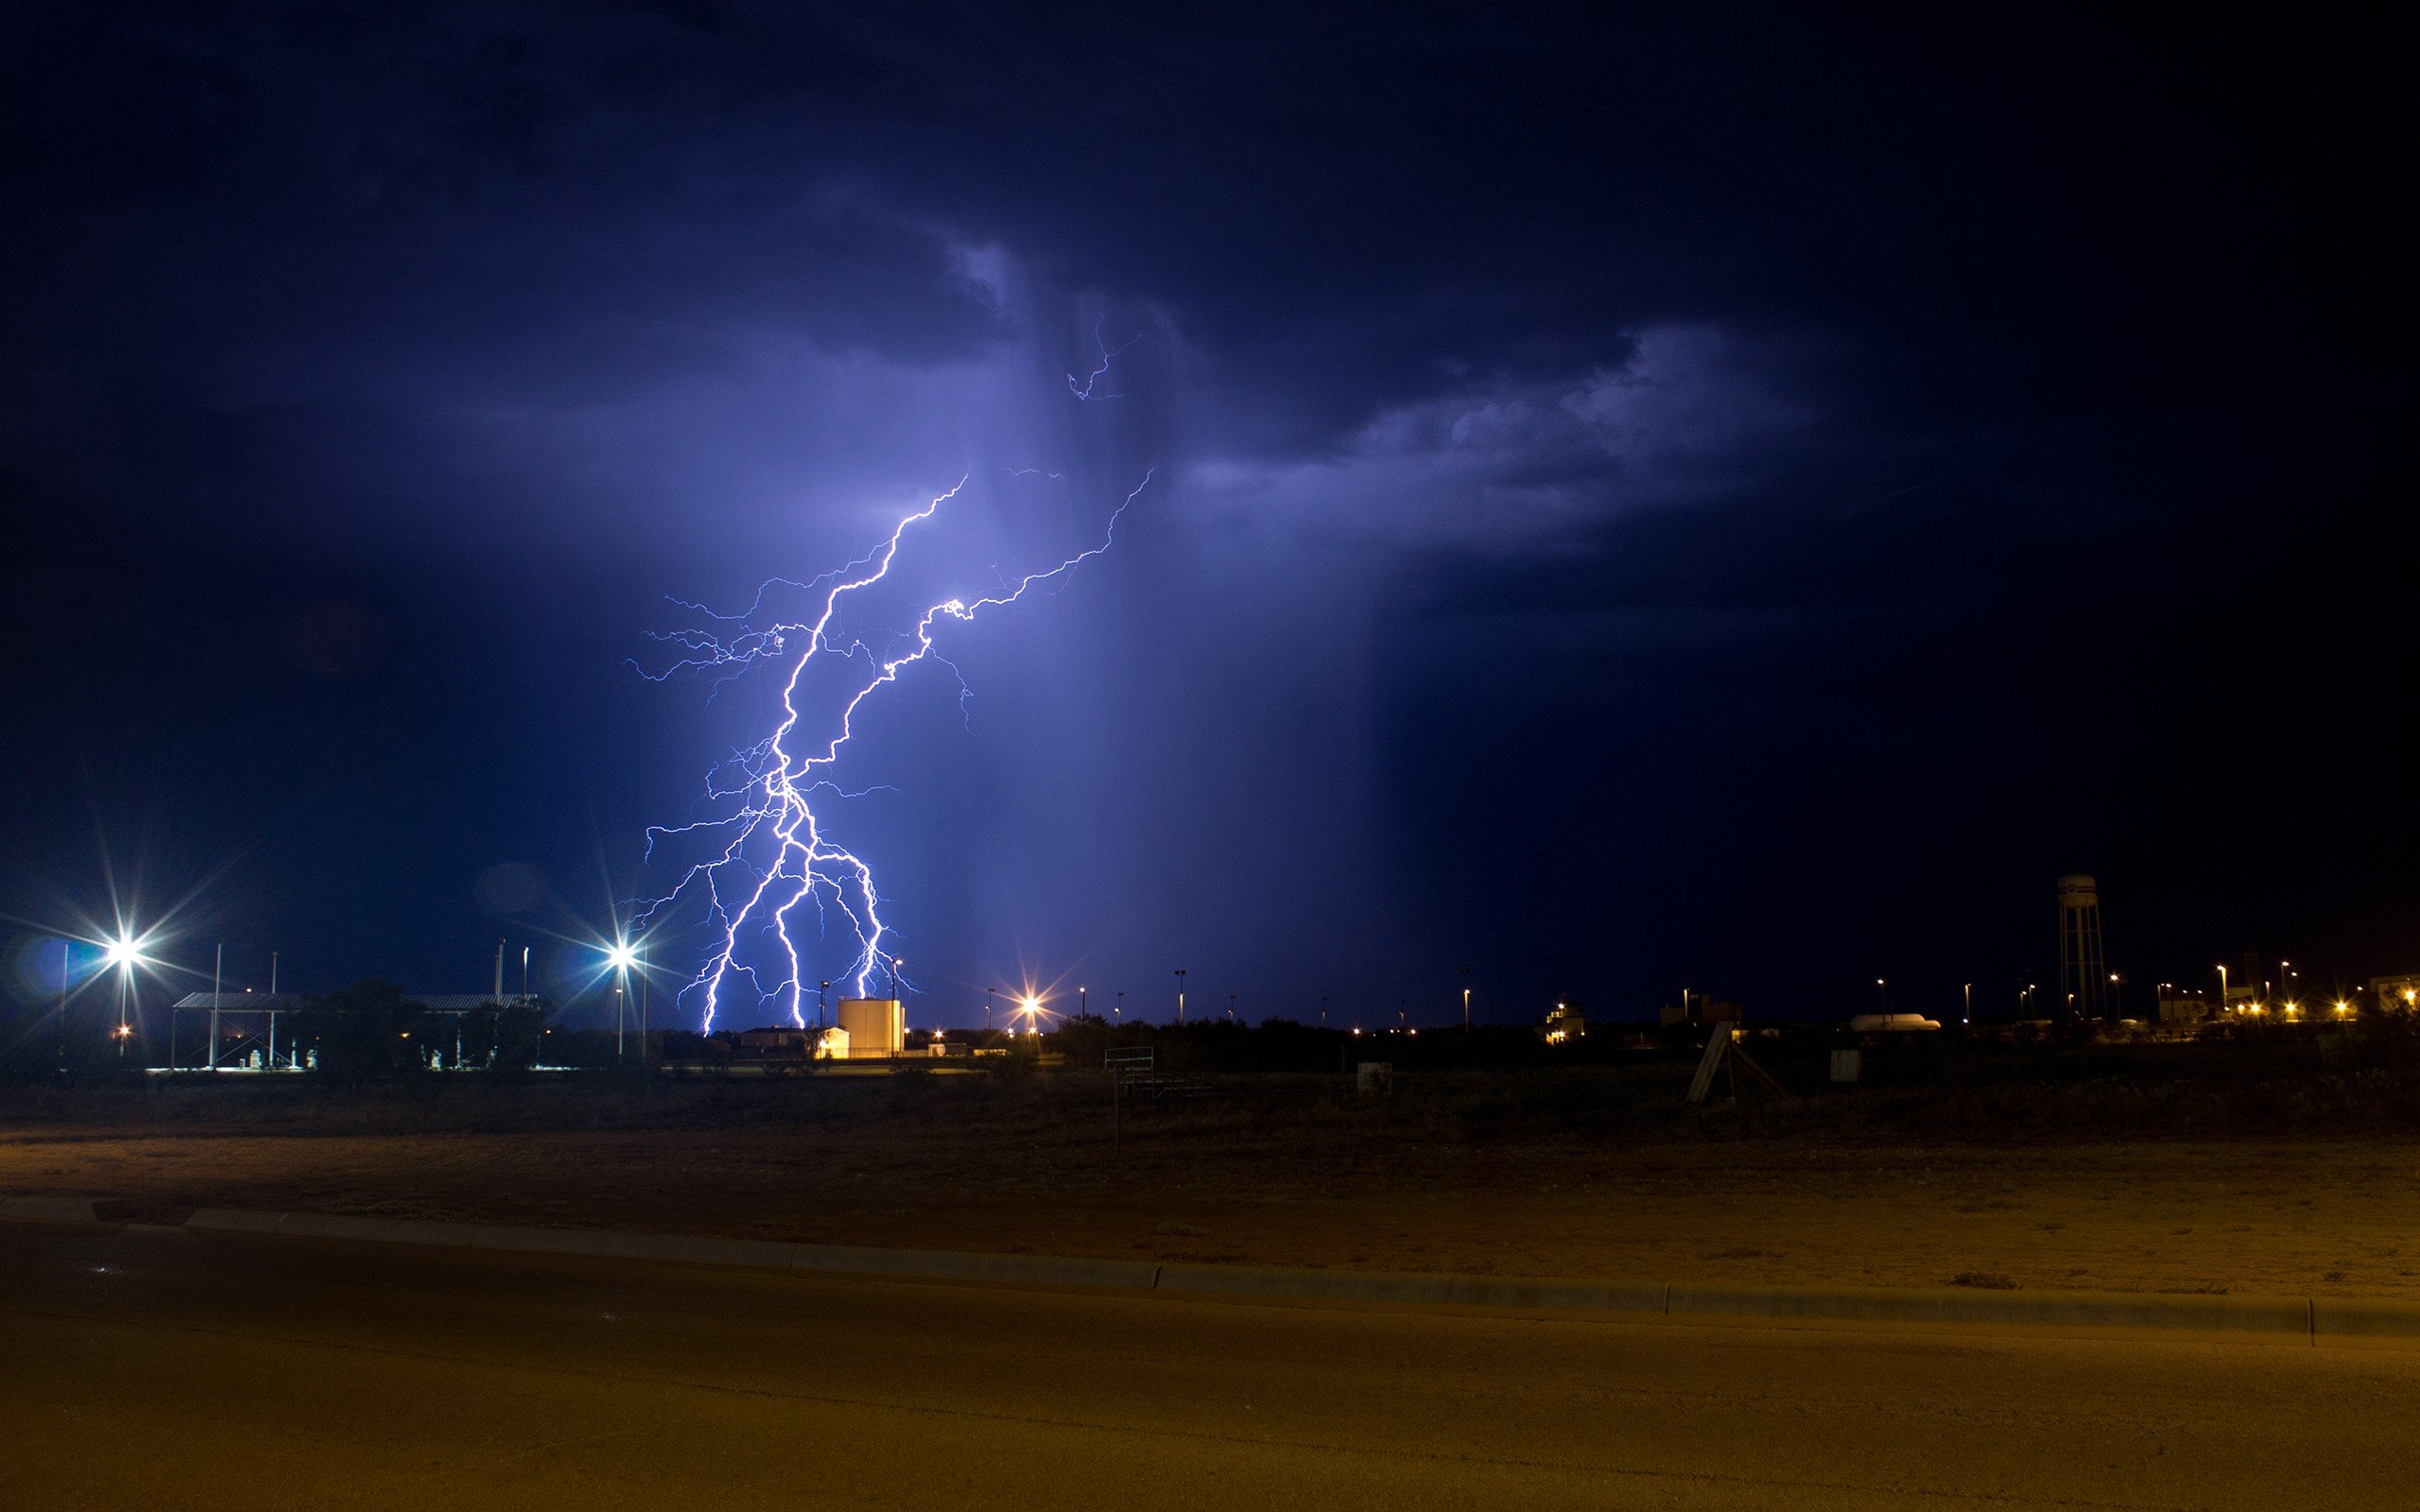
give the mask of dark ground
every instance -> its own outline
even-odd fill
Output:
[[[1683,1280],[2420,1297],[2420,1135],[2404,1126],[2399,1082],[2315,1073],[2221,1089],[2095,1081],[1949,1093],[1919,1087],[1691,1110],[1677,1104],[1681,1065],[1562,1073],[1405,1074],[1392,1099],[1355,1097],[1334,1075],[1214,1078],[1212,1096],[1128,1110],[1119,1146],[1099,1073],[709,1080],[547,1079],[518,1086],[451,1075],[375,1090],[290,1080],[0,1092],[0,1194],[114,1195],[164,1221],[204,1205],[474,1219],[910,1246],[1357,1267]]]

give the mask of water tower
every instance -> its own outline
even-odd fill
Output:
[[[2108,984],[2096,879],[2089,874],[2072,873],[2060,878],[2057,885],[2060,921],[2060,1012],[2066,1017],[2098,1020],[2108,1017]]]

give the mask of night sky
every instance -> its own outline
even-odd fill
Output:
[[[2415,751],[2408,87],[2400,41],[2305,9],[2256,24],[2205,8],[2157,19],[2069,9],[1412,8],[810,8],[693,4],[29,6],[0,18],[1,901],[24,991],[39,933],[108,919],[113,886],[176,962],[312,989],[375,973],[430,991],[483,988],[498,937],[563,995],[620,905],[669,885],[641,861],[646,827],[702,817],[708,768],[764,731],[776,683],[672,676],[657,638],[859,558],[905,513],[966,482],[900,563],[902,593],[974,595],[1087,548],[1145,476],[1109,552],[1022,603],[941,632],[942,653],[867,705],[825,819],[877,872],[918,1023],[980,1023],[985,988],[1045,984],[1164,1018],[1184,967],[1196,1012],[1443,1022],[1468,971],[1482,1016],[1530,1019],[1559,996],[1622,1017],[1705,989],[1774,1018],[1906,1008],[1996,1007],[2055,972],[2054,879],[2100,875],[2112,965],[2141,986],[2258,952],[2348,979],[2420,968]],[[683,980],[709,946],[694,908],[668,909],[649,954]]]

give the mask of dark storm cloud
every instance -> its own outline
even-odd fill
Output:
[[[1469,18],[1076,10],[1011,20],[986,8],[601,9],[506,6],[66,12],[22,22],[9,92],[10,181],[60,260],[85,263],[129,311],[194,348],[340,342],[390,383],[397,369],[504,393],[653,382],[768,325],[917,361],[964,354],[996,335],[996,315],[950,266],[948,246],[1001,242],[1059,283],[1167,307],[1219,397],[1196,421],[1213,445],[1324,451],[1393,407],[1493,385],[1569,384],[1622,362],[1643,326],[1719,324],[1738,336],[1848,339],[1829,410],[1904,438],[2118,405],[2154,412],[2205,391],[2247,319],[2310,314],[2308,294],[2257,286],[2293,212],[2360,213],[2295,201],[2308,175],[2275,146],[2361,126],[2358,96],[2290,132],[2257,106],[2227,112],[2163,32],[2049,27],[2026,18],[1891,16],[1840,30],[1748,11],[1720,23],[1646,9],[1589,22],[1557,11]],[[2287,352],[2313,333],[2272,326]]]

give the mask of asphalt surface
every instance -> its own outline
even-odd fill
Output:
[[[0,1503],[29,1507],[1126,1508],[1333,1507],[2409,1507],[2420,1500],[2420,1348],[1844,1325],[1786,1327],[1243,1302],[868,1281],[652,1264],[144,1229],[0,1224]]]

